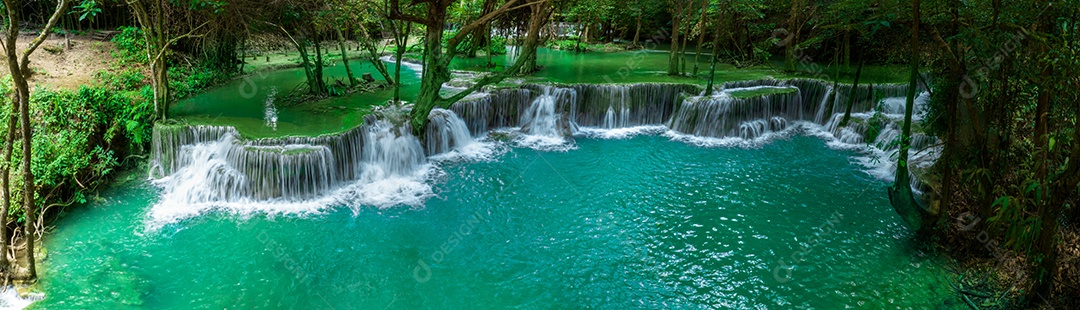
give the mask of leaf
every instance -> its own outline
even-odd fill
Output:
[[[1007,208],[1009,203],[1010,197],[1008,196],[1003,196],[999,198],[992,204],[991,208],[992,207],[996,207],[1000,205],[1002,209],[1003,209]]]
[[[1056,143],[1056,140],[1052,137],[1050,137],[1048,143],[1048,150],[1050,150],[1052,151]]]

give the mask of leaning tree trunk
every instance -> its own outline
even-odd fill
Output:
[[[922,235],[926,229],[933,226],[923,222],[922,213],[917,208],[921,208],[914,199],[911,189],[908,165],[911,134],[911,126],[914,102],[918,87],[919,67],[919,50],[920,0],[913,0],[913,17],[911,49],[912,53],[911,64],[911,73],[906,100],[904,122],[902,128],[896,174],[894,183],[888,190],[890,201],[896,211],[913,227]]]
[[[421,80],[421,87],[415,104],[410,114],[411,124],[415,133],[419,135],[427,124],[427,118],[431,110],[436,107],[445,107],[461,99],[484,86],[499,82],[520,69],[523,64],[522,58],[526,59],[532,55],[521,55],[512,67],[508,67],[502,72],[484,77],[468,88],[448,98],[440,97],[441,85],[451,79],[449,68],[450,63],[456,54],[457,48],[468,32],[489,22],[494,18],[507,12],[516,5],[518,0],[509,0],[490,14],[486,15],[462,28],[459,32],[447,41],[444,54],[442,41],[443,29],[446,19],[446,5],[428,5],[426,18],[422,19],[412,16],[407,16],[398,11],[392,11],[392,18],[413,20],[425,24],[426,28],[425,39],[425,62]],[[524,51],[534,50],[538,40],[539,26],[534,33],[530,33],[526,38]],[[546,21],[552,11],[548,2],[529,4],[534,7],[540,6],[544,9],[534,11],[548,14],[542,18]],[[395,7],[398,1],[392,1]],[[533,18],[539,17],[534,14]]]
[[[372,65],[380,74],[388,84],[395,84],[397,77],[392,78],[384,62],[380,58],[377,45],[374,39],[370,35],[365,27],[360,23],[360,31],[364,39],[361,44],[366,51],[368,60]]]
[[[713,55],[712,59],[710,63],[710,71],[707,86],[705,92],[705,96],[711,96],[713,92],[713,88],[715,75],[716,64],[719,58],[720,53],[718,51],[718,47],[720,43],[721,39],[722,23],[718,18],[716,29],[713,45]]]
[[[347,74],[347,77],[349,81],[349,85],[352,87],[356,87],[358,83],[351,69],[349,64],[349,60],[347,54],[347,50],[343,33],[340,29],[335,29],[337,37],[343,65]]]
[[[853,85],[848,95],[846,109],[845,113],[839,124],[839,128],[840,127],[846,126],[850,119],[851,114],[853,106],[859,94],[858,92],[858,88],[862,70],[864,63],[861,59],[860,61]],[[834,94],[837,90],[834,87]]]
[[[636,19],[636,25],[632,46],[636,48],[639,46],[639,42],[641,26],[641,19],[640,12]]]

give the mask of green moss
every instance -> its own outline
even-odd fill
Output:
[[[797,92],[797,88],[785,87],[763,87],[755,89],[747,90],[740,90],[731,92],[730,95],[735,98],[745,99],[750,98],[769,95],[780,94],[788,94]]]
[[[273,153],[284,155],[299,155],[312,153],[316,152],[320,150],[320,148],[314,147],[292,147],[270,146],[247,146],[245,149],[249,151],[257,151]]]

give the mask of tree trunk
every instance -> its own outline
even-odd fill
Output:
[[[485,76],[468,88],[448,98],[444,98],[439,95],[443,83],[449,81],[451,77],[449,67],[452,60],[461,41],[473,28],[483,26],[494,18],[507,12],[517,4],[517,0],[509,0],[490,14],[486,15],[462,28],[456,35],[447,41],[444,55],[442,40],[443,29],[446,19],[446,7],[451,3],[443,3],[443,5],[428,5],[426,17],[421,20],[417,17],[405,16],[399,10],[392,13],[394,18],[416,20],[426,25],[425,42],[425,58],[420,90],[410,116],[414,132],[419,136],[427,122],[427,118],[431,110],[436,107],[444,107],[487,85],[498,82],[521,69],[524,60],[533,55],[520,55],[514,65],[497,74]],[[538,27],[531,27],[524,43],[523,53],[534,50],[539,41],[539,30],[543,24]],[[534,9],[533,19],[542,17],[545,22],[551,13],[550,3],[542,2],[529,5]],[[397,5],[397,1],[392,1],[393,6]]]
[[[14,141],[16,137],[16,123],[18,120],[19,110],[19,106],[17,102],[12,102],[7,122],[6,135],[2,157],[3,161],[0,165],[0,184],[3,196],[2,205],[0,205],[0,271],[5,272],[9,270],[10,264],[7,259],[8,243],[10,237],[7,234],[7,230],[8,215],[11,204],[10,169],[13,152]]]
[[[889,196],[892,205],[909,224],[917,229],[920,234],[925,233],[927,228],[933,227],[924,223],[915,209],[919,208],[912,195],[908,165],[913,107],[918,87],[920,41],[919,43],[920,9],[920,0],[913,0],[913,8],[911,49],[912,53],[911,66],[911,74],[909,82],[905,108],[905,115],[902,129],[895,181],[893,185],[889,190]]]
[[[687,40],[690,36],[691,31],[689,30],[682,36],[682,42],[680,43],[679,60],[679,75],[683,75],[686,71],[686,52]]]
[[[631,46],[635,47],[635,48],[639,46],[639,42],[641,26],[641,19],[640,12],[636,19],[636,25],[635,32],[632,44]]]
[[[713,55],[712,59],[710,63],[710,71],[707,86],[705,92],[705,96],[711,96],[714,90],[713,89],[715,74],[716,64],[718,61],[720,53],[718,51],[718,47],[721,40],[722,23],[718,18],[717,23],[715,36],[713,44]]]
[[[394,103],[400,102],[401,74],[401,66],[403,55],[404,55],[408,45],[408,37],[412,27],[412,23],[407,21],[400,21],[397,23],[404,23],[404,28],[399,28],[398,24],[393,25],[394,29],[395,41],[397,48],[395,55],[394,91]]]
[[[380,58],[380,56],[376,42],[369,34],[367,29],[360,23],[360,31],[364,39],[360,43],[367,52],[367,59],[380,74],[388,84],[395,84],[396,78],[391,78],[389,71],[386,67],[384,62]]]
[[[1036,282],[1033,291],[1042,296],[1050,296],[1053,289],[1053,283],[1057,273],[1057,246],[1056,238],[1058,227],[1058,222],[1065,199],[1058,199],[1053,196],[1068,196],[1069,187],[1060,192],[1050,192],[1050,199],[1037,199],[1040,226],[1035,247],[1042,258],[1036,266],[1034,275]],[[1048,119],[1053,92],[1050,85],[1042,85],[1039,89],[1039,95],[1036,102],[1036,113],[1034,137],[1036,170],[1035,180],[1049,187],[1054,185],[1047,179],[1049,162]],[[1049,64],[1044,64],[1040,79],[1043,83],[1050,84],[1053,67]],[[1045,46],[1042,50],[1045,54]]]
[[[23,178],[23,209],[25,213],[25,232],[28,267],[28,279],[32,281],[36,280],[35,240],[36,236],[35,226],[36,222],[35,211],[36,205],[35,201],[36,185],[31,165],[33,137],[29,109],[30,90],[25,74],[29,69],[29,57],[44,40],[66,11],[69,4],[69,0],[61,0],[46,25],[38,36],[22,54],[20,58],[16,53],[16,41],[18,37],[20,18],[18,10],[22,5],[21,1],[5,1],[9,25],[6,34],[5,47],[8,66],[15,92],[12,104],[17,104],[22,136],[22,151],[21,170]]]
[[[864,63],[861,59],[857,70],[854,82],[848,96],[847,100],[848,100],[845,113],[839,125],[841,127],[846,126],[850,118],[851,112],[854,104],[858,95],[858,90],[859,82]],[[838,90],[834,89],[834,93]]]
[[[702,2],[701,14],[698,27],[700,31],[697,41],[692,76],[697,78],[699,66],[699,57],[702,50],[702,46],[704,39],[706,31],[705,30],[706,23],[705,23],[708,6],[708,0]]]
[[[673,0],[672,25],[672,34],[669,61],[668,75],[674,76],[679,74],[679,57],[678,57],[680,33],[680,25],[683,6],[682,1],[684,0]]]
[[[352,87],[356,87],[358,83],[350,67],[347,52],[344,35],[340,29],[335,29],[337,37],[343,65],[347,74],[347,77],[349,81],[349,85]]]
[[[326,95],[328,92],[324,79],[324,74],[323,70],[324,66],[322,49],[321,45],[321,41],[318,37],[314,40],[315,56],[314,72],[316,87],[317,85],[317,94],[322,95]]]
[[[790,72],[795,72],[796,70],[794,56],[794,50],[795,42],[798,38],[796,36],[795,29],[797,26],[800,9],[800,0],[792,0],[789,15],[787,33],[788,31],[788,37],[784,39],[786,41],[785,48],[785,71]]]
[[[580,46],[583,38],[585,34],[585,30],[584,26],[581,21],[581,18],[579,17],[577,22],[579,29],[578,34],[579,34],[576,42],[575,49],[575,53],[580,52],[581,50]]]

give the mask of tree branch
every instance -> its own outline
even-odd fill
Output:
[[[422,24],[427,26],[431,26],[431,22],[427,20],[413,15],[405,14],[401,12],[400,4],[400,0],[391,0],[390,3],[389,14],[388,18],[395,20],[401,20],[416,23]],[[433,3],[428,5],[434,5]]]
[[[161,46],[159,51],[157,55],[151,61],[152,63],[156,61],[161,58],[171,45],[181,39],[196,36],[194,33],[211,22],[211,20],[208,20],[200,25],[192,29],[187,33],[183,35],[175,37],[171,39]]]
[[[471,34],[475,29],[485,24],[492,19],[504,13],[528,6],[546,2],[549,0],[541,0],[527,3],[516,6],[512,6],[518,2],[517,0],[508,0],[507,2],[495,10],[481,17],[475,21],[461,28],[454,37],[453,37],[448,41],[447,46],[448,52],[453,53],[456,49],[457,45],[467,36]]]
[[[70,0],[61,0],[58,4],[56,9],[45,27],[29,46],[23,53],[19,61],[20,65],[20,69],[24,72],[28,70],[29,57],[44,41],[48,36],[51,29],[55,26],[66,11]],[[14,27],[17,25],[12,25],[10,26]]]

